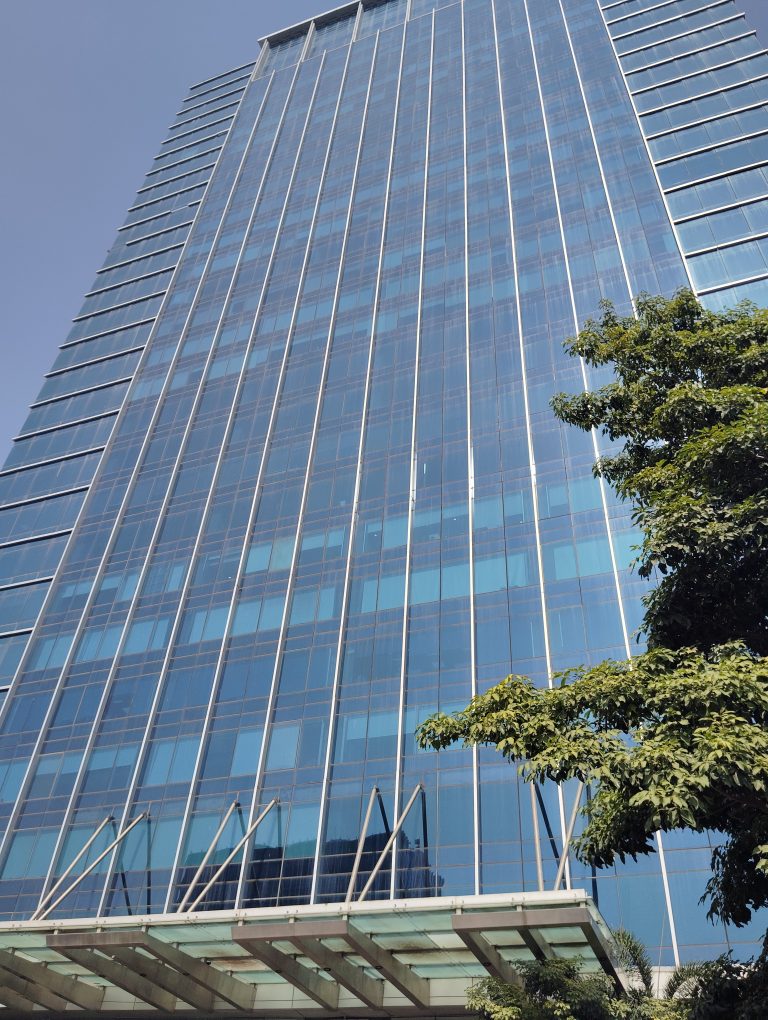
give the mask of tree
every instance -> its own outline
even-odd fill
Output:
[[[552,403],[560,419],[585,429],[599,429],[622,449],[600,459],[595,468],[632,507],[644,535],[639,561],[640,573],[660,579],[645,601],[645,630],[650,650],[630,662],[605,662],[591,669],[577,668],[555,676],[553,689],[540,690],[524,677],[509,677],[453,716],[433,715],[417,731],[420,746],[438,749],[459,741],[494,746],[507,758],[518,762],[526,779],[563,781],[575,778],[591,785],[593,795],[584,811],[587,824],[574,845],[581,860],[600,866],[653,851],[652,833],[682,828],[721,831],[726,840],[713,854],[713,876],[708,886],[712,913],[737,925],[748,922],[753,908],[768,905],[768,667],[761,657],[768,652],[768,314],[743,305],[731,313],[707,313],[686,290],[672,299],[640,297],[635,318],[618,318],[610,305],[566,347],[593,367],[614,366],[615,380],[594,393],[557,397]]]
[[[621,450],[598,461],[596,469],[634,509],[634,518],[645,534],[638,565],[641,576],[661,575],[646,601],[644,627],[650,647],[697,647],[703,651],[738,638],[759,655],[768,655],[768,313],[745,304],[726,314],[704,311],[690,291],[681,291],[672,299],[643,296],[637,300],[637,318],[619,318],[607,302],[600,321],[589,320],[578,336],[566,342],[566,348],[594,368],[612,365],[616,379],[595,392],[557,396],[552,404],[559,419],[583,429],[600,429],[612,442],[623,441]]]

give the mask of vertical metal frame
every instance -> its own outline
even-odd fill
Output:
[[[407,669],[408,633],[410,592],[410,577],[412,553],[412,528],[416,496],[417,476],[417,450],[416,445],[422,323],[422,316],[429,167],[431,141],[432,101],[435,36],[435,10],[431,14],[430,58],[426,129],[424,181],[423,192],[417,315],[414,365],[413,407],[411,429],[410,468],[410,489],[408,507],[401,656],[400,687],[398,706],[398,720],[393,817],[398,815],[402,790],[403,774],[404,722]],[[390,896],[395,899],[397,886],[397,846],[393,844]]]
[[[379,36],[377,32],[371,56],[371,63],[350,190],[338,268],[322,366],[318,386],[318,394],[296,527],[296,536],[290,565],[270,691],[251,807],[251,818],[257,808],[266,769],[266,760],[271,734],[271,728],[278,692],[286,636],[288,628],[302,536],[307,499],[324,399],[327,376],[334,335],[349,232],[357,190],[359,168],[366,129],[369,102],[378,53]],[[316,212],[319,208],[324,190],[326,175],[335,138],[338,115],[344,93],[353,48],[350,42],[330,134],[326,159],[318,188]],[[250,850],[250,844],[246,844],[235,907],[241,907]],[[296,314],[301,302],[304,276],[297,292],[295,307]]]
[[[350,523],[350,527],[335,664],[330,703],[329,727],[324,758],[322,790],[310,898],[310,903],[316,903],[317,887],[330,788],[333,751],[336,733],[336,721],[343,655],[348,619],[352,566],[359,511],[363,455],[366,437],[377,326],[377,314],[380,297],[384,253],[386,244],[391,182],[394,160],[395,143],[400,104],[402,74],[407,34],[407,18],[403,24],[403,29],[390,150],[385,187],[385,195],[382,218],[382,232],[380,244],[374,293],[364,392],[361,413],[361,422]]]
[[[496,12],[496,0],[491,0],[499,103],[503,142],[508,212],[512,254],[520,365],[529,467],[536,555],[545,657],[548,685],[552,688],[552,673],[551,650],[544,579],[540,518],[538,503],[537,471],[531,426],[531,415],[528,391],[528,380],[521,307],[519,295],[517,252],[510,168],[508,138],[501,70]],[[531,785],[531,807],[536,845],[537,884],[543,888],[543,874],[541,859],[535,787]],[[562,794],[559,794],[562,831],[566,828],[562,816]]]
[[[474,468],[473,455],[470,335],[469,228],[468,197],[467,72],[465,36],[465,23],[466,11],[465,2],[461,0],[462,106],[464,245],[465,357],[467,464],[468,492],[467,500],[468,514],[468,552],[469,572],[471,696],[476,696],[478,692],[477,681],[474,539]],[[480,806],[479,783],[479,750],[475,744],[471,749],[473,784],[473,807],[474,893],[479,896],[481,887],[480,864]]]

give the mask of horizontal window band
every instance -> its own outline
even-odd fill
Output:
[[[194,174],[201,173],[215,166],[216,160],[213,161],[192,171],[177,175],[161,181],[156,181],[145,187],[138,189],[137,194],[145,194],[155,189],[184,179]]]
[[[43,583],[50,583],[53,579],[54,575],[48,575],[18,582],[14,582],[6,584],[0,584],[0,592],[3,592]]]
[[[197,121],[202,120],[209,116],[228,110],[234,110],[239,104],[239,100],[236,102],[231,102],[215,109],[210,110],[203,114],[199,114],[182,120],[178,120],[168,126],[166,130],[173,131],[179,128],[184,127]]]
[[[138,297],[97,311],[86,313],[74,318],[72,322],[79,322],[102,315],[145,301],[164,296],[168,288],[162,290]]]
[[[191,208],[199,204],[199,200],[195,200],[186,207],[179,206],[175,209],[163,210],[145,218],[136,220],[122,225],[118,228],[118,234],[124,231],[135,227],[154,222],[162,217],[170,215],[174,212],[179,211],[183,208]],[[127,244],[132,243],[129,241]],[[196,187],[202,187],[199,185]],[[192,189],[186,189],[191,191]]]
[[[680,126],[666,129],[663,131],[646,135],[646,140],[650,142],[660,138],[706,124],[712,123],[735,116],[742,113],[768,105],[768,95],[766,98],[713,116],[704,117],[698,120],[690,122]],[[722,90],[723,94],[741,86],[741,82],[735,86]]]
[[[244,69],[252,69],[255,65],[256,61],[250,61],[244,64],[228,70],[219,74],[203,80],[191,86],[190,85],[190,90],[194,90],[213,81],[219,80]]]
[[[697,289],[697,293],[703,295],[707,295],[758,282],[764,280],[768,280],[768,271],[764,271],[756,275],[722,284],[718,284],[710,287]]]
[[[25,628],[18,630],[12,631],[8,631],[0,632],[0,640],[11,637],[18,636],[28,635],[32,633],[33,628]]]
[[[741,173],[752,169],[756,169],[768,165],[765,160],[742,165],[701,178],[663,189],[666,194],[674,194],[680,191],[713,181]]]
[[[26,441],[44,435],[62,431],[82,425],[116,416],[119,412],[120,406],[99,413],[70,421],[64,421],[32,432],[20,434],[13,439],[13,443]],[[26,465],[19,465],[15,470],[19,470]],[[40,465],[27,465],[31,466],[39,466]],[[130,382],[128,378],[125,382]]]
[[[745,244],[768,237],[768,228],[767,230],[747,235],[734,240],[718,242],[703,248],[693,250],[685,253],[687,257],[694,257],[718,251]]]
[[[216,140],[227,134],[227,128],[218,131],[210,135],[183,144],[174,149],[159,153],[154,157],[154,161],[167,158],[169,156],[183,152],[192,147]],[[194,154],[197,155],[203,155],[205,151]],[[178,139],[173,140],[178,142]],[[219,145],[214,147],[221,147]],[[171,165],[169,163],[166,167]]]
[[[698,100],[722,94],[736,88],[764,80],[768,77],[768,73],[763,73],[750,78],[735,82],[728,86],[711,88],[706,91],[655,107],[642,111],[637,111],[640,118],[661,112],[665,112]],[[679,129],[688,125],[681,125]]]
[[[712,9],[729,0],[715,0],[715,2],[705,3],[701,6],[652,23],[637,26],[615,36],[611,33],[613,40],[617,41],[630,35],[654,29],[681,19],[685,17]],[[608,27],[629,19],[659,8],[649,8],[644,11],[639,11],[634,14],[607,22]],[[668,6],[677,0],[669,0],[668,4],[662,6]]]
[[[720,40],[701,48],[695,48],[641,67],[623,72],[628,80],[634,75],[639,74],[678,60],[709,51],[752,36],[756,36],[756,30],[751,30],[729,38]],[[650,87],[663,87],[667,82],[661,81]],[[701,74],[709,68],[696,72]],[[641,94],[637,92],[632,94]]]
[[[695,149],[685,151],[676,155],[654,160],[656,167],[665,167],[678,161],[693,156],[716,151],[725,147],[763,136],[768,134],[768,122],[766,128],[745,134],[738,135],[732,138],[723,141],[713,142]],[[768,106],[768,101],[766,101],[766,106]]]
[[[137,353],[141,351],[145,348],[146,344],[141,344],[124,350],[107,354],[54,371],[47,373],[43,378],[55,378],[74,371],[97,364],[102,363],[122,357],[132,353]],[[56,398],[46,398],[46,400],[37,403],[42,404],[53,402]],[[81,391],[75,391],[65,396],[71,396]],[[37,406],[33,404],[28,406],[32,407]]]
[[[148,280],[173,270],[178,263],[171,264],[134,277],[130,277],[99,289],[87,292],[84,296],[85,299],[103,294],[107,294],[122,287],[131,285],[146,280]],[[143,257],[151,257],[151,255],[141,256]]]
[[[768,198],[768,189],[765,193],[749,199],[738,200],[711,208],[705,211],[692,213],[674,220],[675,224],[682,224],[690,222],[694,220],[704,218],[737,208],[750,205]]]
[[[0,542],[0,551],[20,546],[37,543],[71,534],[73,527],[50,532],[46,532],[9,542]]]
[[[123,375],[117,378],[100,382],[96,384],[39,401],[29,405],[30,410],[35,410],[41,407],[51,406],[60,402],[66,400],[92,393],[98,392],[129,381],[133,378],[134,372],[127,375]],[[26,438],[26,436],[19,435],[15,438]]]
[[[635,91],[630,90],[633,97],[641,96],[648,92],[658,88],[664,88],[674,84],[680,83],[703,74],[707,74],[748,61],[753,58],[764,55],[768,52],[764,48],[751,53],[745,54],[722,63],[705,69],[699,69],[672,79],[667,80],[644,87]]]
[[[674,4],[677,0],[661,0],[661,2],[630,12],[608,21],[608,24],[614,24],[621,21],[657,10],[662,8],[669,7]],[[602,7],[603,12],[609,8]]]
[[[189,187],[181,189],[153,199],[147,202],[131,207],[128,212],[136,211],[183,194],[186,192],[190,192],[207,185],[210,178],[206,180],[199,182]],[[125,226],[134,226],[136,223],[132,223]],[[144,220],[137,221],[137,223],[145,222]],[[164,210],[167,212],[174,210]]]
[[[193,106],[190,106],[177,111],[177,116],[183,116],[196,110],[200,110],[207,106],[226,98],[242,95],[245,89],[245,85],[221,94],[214,99],[204,101]],[[191,98],[199,98],[197,97],[192,97],[184,102],[191,101]]]
[[[68,341],[60,345],[60,350],[65,350],[82,343],[87,343],[99,338],[109,336],[122,331],[127,331],[138,326],[152,324],[156,318],[156,314],[150,317],[123,324],[79,338]]]
[[[4,511],[23,507],[46,501],[63,496],[72,495],[89,490],[91,482],[76,485],[60,490],[53,490],[41,495],[28,498],[5,504],[0,505],[0,510]]]
[[[131,246],[153,238],[160,237],[165,233],[169,233],[175,230],[179,230],[185,227],[190,227],[195,220],[192,219],[182,222],[166,229],[138,237],[125,242],[125,247],[128,248]],[[185,242],[180,242],[181,246]]]
[[[161,144],[161,151],[163,146],[177,143],[180,139],[209,130],[219,124],[228,126],[223,130],[228,131],[230,125],[234,117],[234,114],[230,114],[217,121],[204,125],[165,139]],[[156,158],[160,158],[164,154],[162,150]]]
[[[746,19],[744,13],[736,13],[710,25],[701,26],[682,32],[675,36],[669,37],[665,39],[647,43],[633,49],[617,53],[620,59],[624,58],[654,47],[667,44],[697,33],[724,25],[733,22]],[[626,72],[627,74],[634,73],[634,70]],[[688,52],[697,52],[695,50]]]
[[[104,451],[105,443],[92,448],[68,452],[45,460],[19,466],[0,471],[0,478],[4,478],[59,463],[62,463]],[[7,508],[4,504],[3,509]]]
[[[220,88],[224,88],[229,84],[234,84],[238,82],[246,82],[250,76],[249,72],[236,78],[233,78],[229,81],[202,91],[185,99],[184,103],[188,102],[203,95],[209,94]],[[247,65],[251,67],[255,65]]]
[[[154,250],[149,252],[144,252],[136,256],[104,267],[97,272],[97,277],[105,273],[149,258],[158,255],[164,254],[171,251],[183,248],[185,241],[179,241],[169,245]],[[182,224],[170,229],[180,229],[185,224]],[[89,292],[90,293],[97,293],[97,291]]]
[[[223,143],[213,146],[208,149],[193,154],[186,158],[154,169],[147,172],[144,178],[149,178],[155,175],[185,164],[196,159],[200,159],[207,155],[214,153],[218,153],[221,149]]]

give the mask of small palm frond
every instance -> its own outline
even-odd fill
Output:
[[[649,955],[643,943],[629,931],[620,928],[612,933],[615,942],[617,947],[619,964],[628,972],[637,976],[648,995],[652,995],[654,990],[653,969]]]
[[[688,998],[695,992],[700,980],[712,970],[713,963],[705,961],[694,961],[677,966],[671,975],[664,989],[664,997],[668,1000],[679,998]]]

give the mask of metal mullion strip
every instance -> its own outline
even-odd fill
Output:
[[[641,31],[649,30],[701,11],[718,5],[723,0],[714,0],[714,2],[706,3],[701,7],[680,13],[672,17],[664,18],[657,22],[636,26],[627,32],[623,32],[622,35],[629,35]],[[605,17],[602,10],[603,16],[607,26],[612,26],[661,8],[671,6],[677,0],[665,0],[665,2],[609,21]]]
[[[667,88],[671,85],[678,84],[699,76],[717,71],[746,62],[755,57],[767,54],[765,48],[760,48],[753,52],[747,53],[712,66],[691,71],[660,82],[645,86],[630,92],[634,96],[641,96],[648,92],[663,88]],[[621,69],[627,79],[629,75]]]
[[[123,267],[143,260],[149,258],[169,252],[183,247],[184,242],[181,241],[150,251],[142,253],[131,258],[124,259],[104,266],[98,270],[96,277]],[[88,293],[95,293],[98,291],[92,291]]]
[[[568,258],[555,171],[550,139],[548,122],[528,7],[528,0],[522,0],[525,13],[535,77],[547,149],[553,194],[557,213],[564,264],[575,329],[578,333],[578,320]],[[565,814],[564,794],[561,783],[557,785],[557,792],[563,848],[564,854],[566,849],[566,834],[567,828]],[[566,865],[565,878],[566,888],[571,889],[570,866]],[[551,663],[548,667],[548,683],[551,689],[553,685]],[[538,502],[538,486],[536,486],[533,497],[535,506]],[[540,583],[544,584],[543,572]],[[582,374],[584,374],[584,369],[582,364]]]
[[[749,170],[762,168],[766,166],[765,160],[757,160],[746,164],[742,164],[731,169],[722,171],[702,178],[696,178],[688,182],[681,184],[677,184],[664,189],[666,194],[673,194],[683,190],[716,180],[738,174]],[[762,135],[768,134],[767,132],[761,132]]]
[[[719,114],[707,116],[675,127],[665,129],[661,131],[650,133],[647,136],[649,142],[699,126],[713,123],[733,117],[745,112],[768,105],[768,97]],[[733,86],[728,87],[724,92],[740,87],[740,82]],[[669,157],[664,156],[660,162],[669,158],[676,158],[675,156]]]
[[[219,80],[237,72],[241,70],[253,68],[258,62],[258,57],[256,61],[249,61],[241,65],[231,68],[226,71],[203,80],[192,85],[189,90],[191,92],[211,82]]]
[[[226,130],[220,130],[204,137],[190,142],[187,142],[173,149],[169,149],[165,151],[161,151],[154,157],[153,162],[184,151],[189,148],[221,137],[221,135],[226,133]],[[166,144],[164,141],[161,145],[161,149]],[[202,152],[195,155],[203,155],[205,150]],[[178,138],[168,141],[178,141]]]
[[[677,246],[688,282],[692,291],[696,291],[686,260],[683,247],[668,202],[666,194],[662,186],[656,165],[643,129],[643,124],[632,94],[629,89],[616,49],[616,44],[610,34],[601,10],[601,15],[614,55],[618,67],[632,108],[635,114],[639,132],[645,148],[649,163],[655,178],[657,185]],[[666,109],[665,106],[658,109]]]
[[[723,6],[729,0],[716,0],[697,8],[664,20],[625,32],[618,34],[614,37],[616,41],[630,37],[630,36],[660,28],[676,21],[680,21],[692,15],[701,14],[720,6]],[[666,41],[662,38],[658,38],[654,40],[653,45]],[[705,28],[709,26],[704,25],[699,28]],[[609,24],[616,24],[615,21]]]
[[[668,920],[670,928],[670,932],[675,966],[679,967],[681,962],[680,958],[673,907],[664,847],[662,833],[657,831],[655,836],[661,869],[660,867]]]
[[[608,24],[613,24],[618,22],[645,14],[657,9],[670,6],[678,1],[676,0],[663,0],[661,2],[633,11],[627,13],[609,21]],[[612,6],[617,6],[619,5],[608,5],[597,4],[604,11],[611,9]]]
[[[169,265],[140,274],[134,277],[130,277],[87,292],[84,294],[84,299],[106,293],[119,288],[137,283],[168,272],[174,269],[176,265]],[[153,257],[155,253],[151,253],[147,256],[140,257]]]
[[[533,518],[543,637],[548,686],[552,687],[552,664],[543,563],[538,495],[537,471],[531,427],[531,417],[522,316],[518,283],[518,267],[508,141],[500,61],[496,11],[496,0],[491,0],[494,32],[494,41],[500,115],[503,141],[507,200],[512,256],[522,389],[531,486]],[[538,832],[538,822],[536,798],[532,791],[532,817],[534,834]],[[542,885],[541,872],[541,844],[536,838],[536,855],[540,886]],[[563,813],[562,796],[560,796],[561,818]]]
[[[132,321],[107,328],[85,336],[66,341],[59,346],[59,350],[65,350],[80,344],[85,343],[121,332],[126,332],[139,326],[153,324],[162,310],[162,308],[155,313],[146,318]],[[145,341],[145,346],[148,341]]]
[[[216,160],[212,161],[214,162],[172,176],[158,181],[154,181],[137,190],[137,195],[146,194],[158,188],[174,182],[179,181],[194,174],[201,173],[215,166]]]
[[[734,287],[746,285],[750,283],[759,282],[764,279],[768,278],[768,271],[764,270],[760,272],[747,277],[743,277],[726,283],[722,283],[702,288],[696,292],[700,295],[707,295],[730,289]]]
[[[378,51],[379,32],[377,33],[371,56],[371,62],[350,191],[324,356],[317,391],[318,395],[296,528],[296,537],[288,574],[283,611],[278,638],[274,665],[249,817],[249,825],[253,824],[257,809],[266,766],[266,758],[272,720],[277,699],[283,649],[288,626],[308,493],[322,410],[325,388],[333,341],[350,228],[357,191],[359,169],[367,123],[367,116]],[[244,846],[242,863],[235,901],[236,910],[242,901],[252,836],[248,838]],[[353,46],[349,42],[343,82],[334,114],[331,139],[335,139],[336,125]],[[330,145],[318,195],[318,200],[324,189],[325,177],[330,160]],[[298,312],[301,296],[299,291],[295,308]]]
[[[12,503],[4,504],[2,510],[14,509],[25,506],[31,505],[64,495],[74,494],[89,488],[92,482],[80,483],[65,489],[59,490],[52,490],[41,495],[23,498]],[[0,718],[0,724],[4,721]]]
[[[166,130],[170,132],[180,128],[206,119],[206,118],[233,108],[239,105],[240,100],[227,103],[221,106],[203,113],[176,121],[167,126]],[[200,128],[211,126],[208,124],[200,125]]]
[[[4,834],[0,839],[0,871],[4,861],[9,836],[13,830],[27,792],[28,785],[51,720],[56,710],[66,674],[72,662],[77,643],[83,631],[87,615],[90,611],[124,512],[132,492],[142,459],[150,440],[151,431],[159,416],[192,314],[210,262],[215,244],[215,238],[202,272],[172,359],[169,365],[164,384],[147,427],[147,433],[141,447],[122,502],[115,515],[114,523],[73,636],[71,645],[54,688],[34,747]],[[115,433],[114,428],[90,483],[29,500],[35,502],[51,496],[90,490],[108,452]],[[54,580],[58,578],[76,535],[88,502],[86,498],[79,512],[66,547],[61,556]],[[227,201],[227,208],[230,203],[255,132],[255,124],[234,177]],[[29,642],[13,678],[14,693],[23,671],[32,642]],[[51,600],[52,585],[35,622],[33,632],[35,636]],[[0,728],[4,724],[12,700],[9,696],[0,708]],[[271,81],[265,89],[256,118],[257,125],[271,88]],[[152,332],[150,332],[145,350],[134,376],[135,380],[149,351]],[[119,410],[118,418],[128,405],[131,394],[130,386]],[[164,309],[165,301],[155,316],[155,325]],[[173,279],[165,296],[172,291]]]
[[[192,580],[199,550],[203,541],[216,487],[228,440],[237,411],[237,401],[248,366],[248,358],[255,335],[254,329],[243,353],[243,359],[233,398],[194,544],[179,595],[177,608],[141,742],[128,790],[121,827],[126,824],[135,797],[173,653],[186,606],[186,600]],[[279,143],[284,115],[288,106],[286,102],[256,194],[219,319],[213,334],[210,353],[203,373],[204,380],[218,350],[218,342],[237,283],[241,261],[248,248],[252,229],[261,204],[262,195],[272,168],[274,155]],[[298,154],[286,187],[277,236],[290,200],[298,162]],[[115,862],[113,858],[108,874],[99,913],[105,908]],[[312,111],[323,67],[322,61],[318,68],[309,107]],[[154,551],[154,535],[144,564],[147,570]],[[166,508],[164,504],[155,534],[159,534]],[[142,572],[134,599],[136,605],[144,577]],[[307,113],[298,152],[300,152],[310,113]],[[197,399],[190,415],[190,432],[198,404]],[[179,464],[186,451],[186,434],[179,456]],[[131,620],[129,615],[124,628],[123,641],[128,632]],[[115,665],[122,651],[119,646],[114,659]],[[168,502],[173,486],[172,481],[168,489]],[[275,244],[270,258],[274,256]],[[204,385],[201,381],[200,394]]]
[[[621,59],[654,47],[660,45],[665,45],[701,31],[721,26],[745,18],[744,13],[738,13],[728,16],[710,25],[701,26],[681,32],[674,36],[668,37],[666,39],[648,43],[623,52],[618,54]],[[666,57],[665,60],[674,59],[673,57]],[[687,52],[695,52],[695,50]]]
[[[33,628],[29,627],[8,631],[4,631],[0,632],[0,639],[17,636],[22,636],[26,634],[31,635]],[[10,685],[8,682],[3,688],[6,692],[10,690]]]
[[[24,472],[28,470],[36,469],[71,460],[103,450],[107,442],[104,442],[95,446],[82,449],[78,449],[54,456],[44,460],[27,463],[22,463],[0,473],[0,478],[5,478],[12,474]],[[112,414],[117,414],[115,410]]]
[[[158,195],[147,200],[132,205],[127,211],[128,214],[141,209],[145,209],[151,206],[186,193],[194,191],[206,185],[209,181],[198,181],[186,187],[162,195]],[[134,226],[138,223],[146,222],[144,220],[137,220],[125,224],[124,227]],[[145,218],[152,219],[160,214],[154,214]],[[163,210],[163,213],[174,211],[173,209]]]
[[[45,464],[49,464],[62,462],[78,458],[94,451],[86,450],[81,451],[71,451],[51,457],[48,461],[34,463],[26,465],[24,464],[8,468],[0,473],[0,477],[7,477],[13,474],[19,474],[29,469],[36,468]],[[1,508],[4,509],[14,504],[6,504]],[[93,450],[101,448],[98,447]]]
[[[87,312],[82,313],[72,319],[74,323],[83,321],[141,303],[149,301],[158,297],[163,297],[167,291],[167,287],[157,291],[155,291],[145,294],[102,308],[93,309]],[[168,285],[170,287],[170,279]],[[155,316],[159,313],[155,312]]]
[[[237,78],[233,78],[229,81],[202,91],[196,94],[189,95],[183,102],[184,103],[197,99],[204,95],[208,95],[220,89],[228,87],[229,85],[244,81],[250,77],[250,70]],[[252,65],[246,65],[249,69]],[[194,90],[190,89],[191,93]]]
[[[216,707],[216,700],[226,655],[231,626],[237,606],[239,590],[247,563],[251,535],[260,501],[264,476],[269,456],[289,357],[292,347],[292,337],[300,300],[301,291],[309,258],[322,192],[322,188],[334,135],[333,130],[336,120],[335,113],[320,177],[320,181],[300,271],[297,293],[291,315],[291,320],[286,334],[287,338],[279,371],[263,445],[253,498],[246,527],[244,542],[236,572],[219,654],[214,670],[210,696],[202,729],[182,824],[172,869],[172,877],[166,902],[166,912],[170,909],[175,879],[194,801],[207,738]],[[275,253],[280,233],[278,228],[270,260],[270,267]],[[256,316],[258,316],[266,291],[266,282],[260,298]],[[342,87],[340,83],[336,112],[340,103]],[[343,82],[347,77],[345,65]],[[299,151],[295,160],[298,164]]]
[[[768,127],[736,136],[732,138],[710,143],[672,156],[666,156],[656,160],[656,165],[660,167],[669,165],[692,156],[716,151],[739,142],[751,140],[768,134]],[[740,171],[720,171],[716,174],[701,178],[695,178],[693,181],[671,186],[668,190],[672,191],[683,187],[687,187],[716,177]],[[762,161],[748,165],[763,165]]]
[[[380,297],[390,200],[390,192],[393,168],[408,20],[407,13],[404,20],[392,126],[392,133],[385,186],[385,195],[382,216],[382,232],[378,258],[372,309],[372,315],[361,416],[361,420],[350,523],[350,529],[339,623],[339,630],[329,712],[329,726],[323,765],[323,775],[317,837],[310,894],[310,904],[316,901],[322,843],[328,804],[333,751],[344,642],[348,620],[353,554],[359,510],[364,446],[366,437],[377,326],[377,313]]]
[[[145,179],[170,169],[177,167],[194,160],[219,151],[221,147],[221,143],[199,152],[193,153],[182,159],[156,167],[145,174]],[[179,152],[187,147],[183,147],[174,151]],[[162,158],[162,156],[155,156],[155,160]],[[202,141],[197,143],[192,143],[192,145],[201,144]]]
[[[240,95],[244,91],[245,85],[239,88],[233,89],[229,92],[223,93],[213,99],[206,100],[201,103],[197,103],[193,106],[188,107],[177,112],[176,116],[182,116],[194,111],[218,102],[222,99],[235,95]],[[183,101],[187,102],[194,98],[199,98],[193,96]]]
[[[416,448],[419,369],[422,331],[427,208],[431,138],[434,60],[435,44],[435,9],[430,13],[431,21],[429,81],[427,90],[424,171],[417,308],[416,337],[414,356],[413,405],[411,429],[408,512],[405,563],[402,632],[396,756],[395,763],[395,784],[393,800],[393,818],[398,818],[403,779],[403,767],[402,763],[404,744],[403,732],[404,724],[410,589],[410,573],[412,554],[412,528],[415,505],[417,477],[417,453]],[[392,846],[390,885],[390,898],[395,899],[397,884],[397,840]]]
[[[52,581],[52,575],[47,575],[21,580],[0,585],[0,591],[5,591],[25,587],[32,585]]]
[[[711,50],[757,34],[755,30],[749,30],[728,38],[722,38],[705,46],[687,50],[673,56],[669,56],[635,68],[623,70],[628,78],[634,75],[639,74],[693,55],[709,52]],[[670,82],[666,79],[649,87],[662,87]],[[698,73],[708,70],[710,68],[701,68]],[[673,81],[678,79],[670,79]]]
[[[718,88],[710,88],[703,93],[699,93],[653,107],[638,113],[638,117],[643,117],[677,108],[699,100],[713,96],[718,96],[723,93],[730,92],[742,87],[763,81],[768,77],[768,73],[763,72],[748,79],[740,80]],[[716,117],[683,124],[675,128],[668,129],[669,133],[686,128],[710,119],[720,119]],[[728,116],[732,111],[725,112],[720,116]],[[755,105],[764,105],[764,101]]]
[[[61,530],[40,533],[31,535],[22,539],[18,539],[8,542],[0,542],[0,551],[19,546],[64,536],[70,532],[71,528],[59,529]]]
[[[470,316],[468,177],[467,149],[468,145],[467,126],[467,77],[465,24],[466,8],[463,0],[461,0],[462,105],[464,246],[465,352],[466,416],[467,446],[467,475],[468,543],[470,623],[470,681],[472,698],[477,695],[475,587],[474,544],[474,477],[471,402]],[[474,895],[480,895],[480,821],[478,748],[475,744],[471,750],[473,782]]]
[[[657,169],[652,157],[650,150],[635,103],[622,70],[622,76],[632,108],[635,113],[639,131],[645,147],[649,162],[656,179],[657,184],[680,254],[683,266],[692,291],[696,292],[677,229],[670,211],[666,196],[661,186]],[[667,908],[675,958],[679,958],[675,924],[671,901],[667,899]],[[616,45],[609,31],[603,12],[600,12],[612,48],[617,65],[621,71],[620,61],[616,49]],[[660,867],[665,888],[667,887],[668,881],[665,859],[660,855]]]

